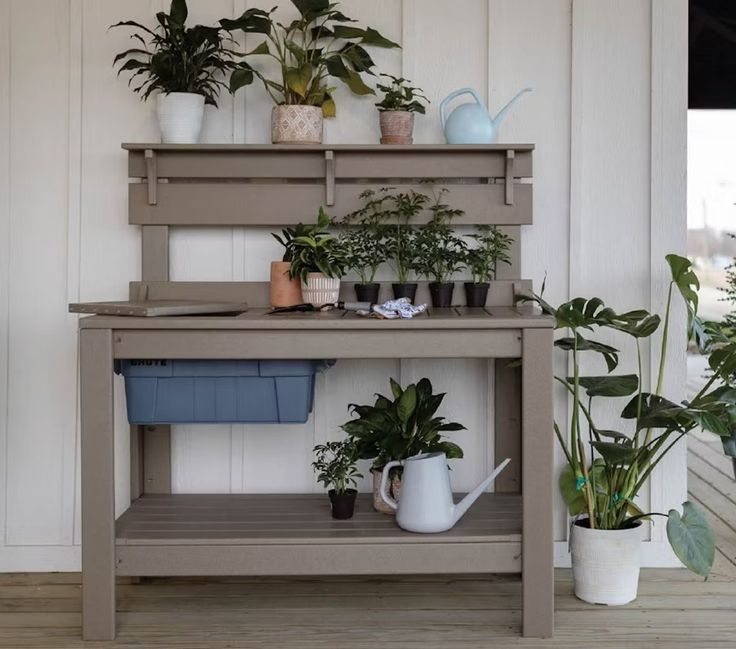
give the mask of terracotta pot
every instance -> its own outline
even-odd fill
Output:
[[[271,121],[272,143],[277,144],[321,144],[323,135],[323,116],[321,107],[301,105],[279,105],[273,107]]]
[[[380,490],[382,475],[382,471],[375,470],[371,470],[373,481],[373,506],[376,511],[389,515],[394,516],[396,512],[387,505],[380,495]],[[401,480],[400,476],[394,476],[391,481],[390,494],[397,502],[400,494]]]
[[[293,279],[289,277],[290,262],[278,261],[272,261],[270,269],[269,301],[272,308],[292,306],[303,302],[300,279],[297,277]]]
[[[329,278],[320,272],[311,272],[307,274],[306,282],[302,282],[301,290],[304,302],[317,306],[336,303],[339,299],[340,285],[340,278]]]
[[[413,144],[414,113],[409,111],[379,111],[379,119],[381,131],[381,144]]]

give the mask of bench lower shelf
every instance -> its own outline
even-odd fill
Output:
[[[521,497],[513,494],[483,494],[454,528],[445,533],[424,535],[401,531],[391,517],[375,512],[372,508],[370,495],[360,494],[353,520],[339,521],[331,518],[327,495],[227,494],[223,495],[146,495],[134,501],[116,523],[116,570],[118,575],[135,576],[231,575],[287,575],[493,573],[521,572]]]

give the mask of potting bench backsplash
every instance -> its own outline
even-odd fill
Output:
[[[513,294],[530,286],[519,277],[520,226],[532,223],[532,145],[402,146],[281,146],[128,144],[130,223],[142,226],[142,279],[129,285],[133,300],[194,299],[248,301],[249,311],[238,316],[148,318],[109,316],[81,318],[82,538],[84,637],[94,640],[115,637],[115,575],[463,573],[523,572],[523,628],[525,635],[547,637],[553,630],[552,493],[552,321],[529,307],[513,307]],[[114,418],[112,369],[118,359],[380,359],[388,356],[410,359],[521,359],[521,364],[495,362],[494,391],[495,457],[513,459],[495,486],[452,531],[437,536],[404,533],[363,502],[354,520],[331,524],[328,511],[320,520],[322,497],[307,494],[242,496],[233,494],[171,495],[170,426],[131,426],[131,507],[116,523],[114,515]],[[426,181],[451,190],[447,201],[466,212],[457,224],[495,224],[507,228],[516,242],[502,280],[493,282],[485,308],[432,309],[410,321],[374,320],[343,312],[267,315],[268,285],[264,282],[169,282],[169,233],[171,226],[279,226],[313,221],[321,204],[337,217],[357,207],[362,190],[390,186],[427,191]],[[426,300],[426,284],[419,286],[418,300]],[[344,282],[342,291],[347,298],[352,288]]]

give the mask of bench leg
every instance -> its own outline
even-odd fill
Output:
[[[526,329],[523,334],[522,353],[522,495],[523,504],[522,571],[523,636],[540,638],[552,636],[554,625],[553,507],[553,469],[554,447],[553,414],[553,374],[552,365],[553,331],[549,329]]]
[[[114,461],[113,368],[112,334],[110,330],[83,329],[80,334],[81,378],[80,385],[81,419],[82,577],[82,607],[83,639],[88,640],[112,640],[115,636],[115,566]]]

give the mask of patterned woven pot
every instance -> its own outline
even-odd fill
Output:
[[[373,506],[374,510],[394,517],[397,513],[385,502],[381,496],[380,491],[382,476],[382,472],[371,469],[372,479],[373,477],[372,492]],[[389,493],[394,499],[398,501],[401,487],[401,478],[396,474],[391,480],[391,484],[389,489]]]
[[[328,278],[323,273],[317,272],[312,272],[307,274],[306,282],[302,282],[302,294],[304,302],[317,306],[338,302],[340,289],[340,278]]]
[[[414,113],[409,111],[380,111],[379,114],[380,127],[382,136],[380,140],[381,144],[413,144]]]
[[[321,107],[301,105],[278,105],[273,107],[271,120],[272,144],[322,144],[323,128],[323,116]]]

